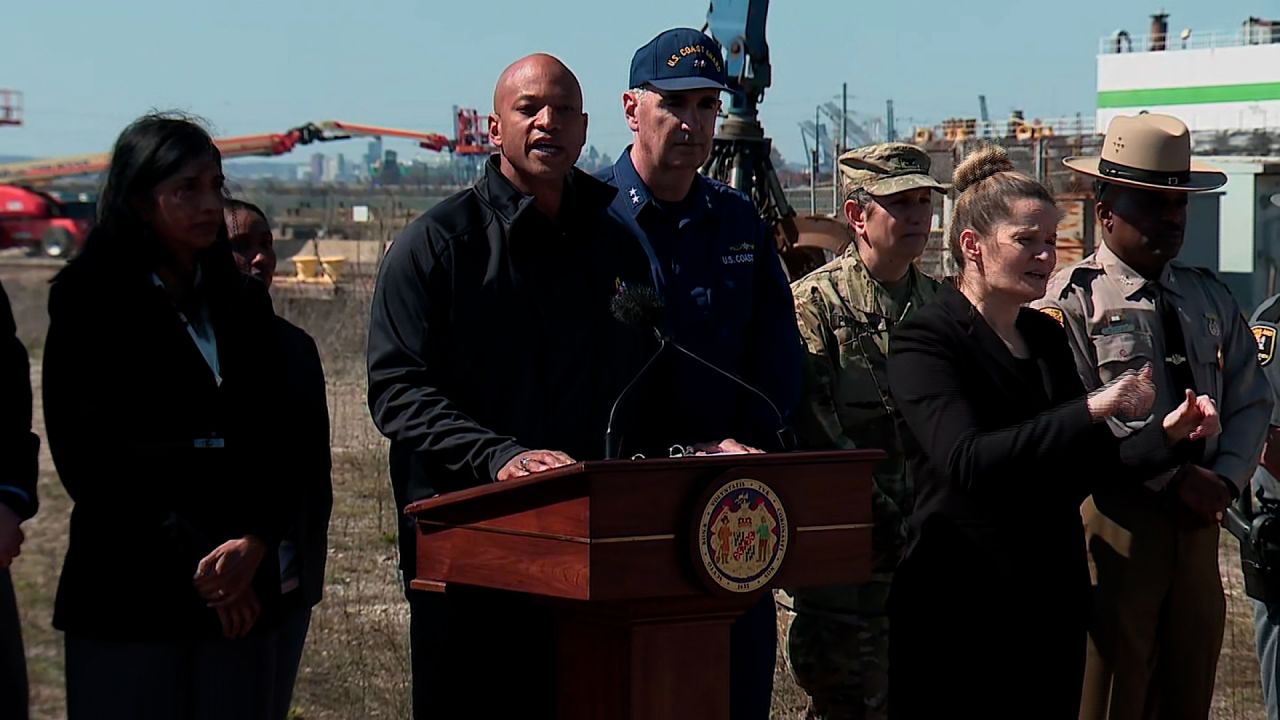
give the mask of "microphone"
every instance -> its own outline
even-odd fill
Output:
[[[652,287],[642,287],[636,288],[623,288],[611,299],[610,308],[613,317],[626,326],[651,329],[659,343],[658,348],[619,394],[611,407],[605,435],[605,459],[618,459],[621,447],[621,437],[615,431],[615,420],[619,409],[632,390],[648,372],[668,347],[667,339],[656,330],[661,321],[662,305],[661,299]]]
[[[662,353],[670,348],[726,379],[761,400],[773,413],[777,422],[775,434],[782,449],[786,450],[795,449],[795,437],[777,406],[764,392],[737,376],[684,347],[668,335],[660,330],[663,306],[661,297],[651,287],[623,288],[611,301],[611,309],[615,318],[624,324],[650,329],[659,341],[659,348],[620,394],[611,411],[606,436],[606,457],[613,459],[618,449],[615,443],[613,423],[615,414],[622,400]]]
[[[662,322],[663,301],[654,288],[647,286],[624,287],[610,300],[610,309],[614,318],[624,325],[651,330],[660,341],[664,339],[658,329]]]

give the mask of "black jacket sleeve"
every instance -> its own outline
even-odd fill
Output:
[[[241,509],[244,516],[243,534],[256,536],[269,546],[275,546],[284,538],[291,526],[298,498],[305,486],[306,478],[287,462],[286,456],[275,447],[272,438],[276,429],[268,413],[242,419],[244,424],[254,428],[251,453],[255,459],[245,474],[254,480],[243,487],[256,500]],[[255,279],[237,275],[236,279],[240,282],[232,302],[242,315],[240,332],[246,333],[246,341],[241,362],[258,363],[267,368],[280,368],[289,373],[288,353],[277,341],[276,316],[269,292],[264,284]]]
[[[16,327],[10,303],[4,289],[0,286],[0,502],[6,505],[22,519],[31,518],[38,509],[37,475],[38,438],[31,432],[32,416],[32,394],[28,356],[25,349],[16,335]]]
[[[323,593],[324,573],[327,557],[327,532],[333,505],[330,421],[324,372],[318,349],[313,338],[304,331],[282,319],[277,319],[277,328],[281,336],[288,370],[289,405],[291,409],[287,431],[288,442],[298,450],[297,461],[291,469],[299,476],[298,491],[301,496],[295,506],[297,522],[287,536],[296,543],[299,554],[304,597],[309,606],[319,602]]]
[[[488,430],[462,411],[450,398],[447,389],[450,381],[445,353],[450,340],[451,277],[447,247],[433,248],[431,232],[418,220],[397,237],[382,264],[372,302],[368,344],[369,407],[375,424],[386,437],[421,456],[429,463],[455,473],[471,474],[476,484],[492,482],[503,465],[525,449],[511,437]]]
[[[332,468],[330,420],[327,402],[326,382],[318,349],[312,337],[299,331],[298,347],[294,349],[305,384],[301,389],[299,413],[300,448],[305,454],[306,479],[301,485],[307,499],[304,503],[307,517],[308,534],[315,530],[323,538],[328,524],[332,506]]]
[[[961,490],[974,493],[996,493],[1016,489],[1004,486],[1011,482],[1034,482],[1046,468],[1084,472],[1122,465],[1158,465],[1169,460],[1169,450],[1159,423],[1121,442],[1102,424],[1091,421],[1084,389],[1074,372],[1055,373],[1065,390],[1058,395],[1073,398],[1015,425],[991,430],[981,429],[975,405],[979,401],[967,393],[960,354],[970,346],[935,326],[908,321],[895,334],[888,364],[890,387],[902,413],[925,452]],[[1072,362],[1063,336],[1060,350],[1046,359],[1058,367]]]

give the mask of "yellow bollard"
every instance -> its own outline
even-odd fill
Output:
[[[294,264],[296,278],[300,281],[309,281],[314,280],[318,276],[320,268],[320,259],[316,257],[295,256],[292,260]]]

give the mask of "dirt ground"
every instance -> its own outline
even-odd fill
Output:
[[[295,696],[293,717],[306,719],[409,718],[409,669],[407,639],[407,613],[396,564],[394,509],[387,480],[386,445],[369,420],[364,394],[363,350],[369,286],[362,280],[329,300],[297,300],[278,293],[277,310],[312,333],[321,349],[328,378],[333,431],[335,505],[331,528],[326,598],[315,613]],[[32,706],[36,720],[64,718],[62,636],[50,627],[52,601],[65,548],[70,504],[57,479],[46,451],[42,458],[41,513],[26,526],[28,540],[13,570],[22,614],[32,685]],[[1250,611],[1243,593],[1234,540],[1226,539],[1221,547],[1221,566],[1228,597],[1228,625],[1220,662],[1214,718],[1262,718]],[[39,432],[44,433],[39,404],[39,357],[46,324],[44,310],[49,269],[0,269],[0,279],[12,298],[22,337],[32,353],[37,396],[36,420]],[[774,718],[803,718],[804,695],[793,684],[781,659],[775,673]]]

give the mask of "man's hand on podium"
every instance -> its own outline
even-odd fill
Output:
[[[696,444],[693,447],[695,455],[734,454],[764,454],[762,450],[742,444],[730,437],[719,442],[712,442]]]
[[[558,451],[544,450],[533,450],[518,454],[509,461],[497,472],[496,481],[501,482],[524,477],[533,474],[576,463],[576,461],[566,454]]]

